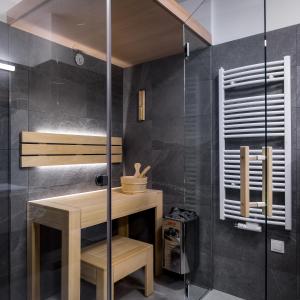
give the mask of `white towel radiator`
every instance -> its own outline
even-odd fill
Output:
[[[272,187],[273,193],[282,193],[284,197],[284,204],[271,206],[271,214],[267,219],[268,224],[284,226],[286,230],[291,230],[292,224],[291,212],[292,208],[291,163],[291,88],[290,81],[291,77],[290,62],[290,57],[286,56],[283,60],[267,62],[267,83],[276,82],[283,84],[283,93],[277,94],[271,94],[267,96],[267,116],[265,116],[265,94],[238,98],[230,98],[225,96],[230,89],[253,87],[264,84],[265,80],[265,67],[264,63],[226,70],[222,68],[219,71],[219,142],[220,182],[220,216],[222,220],[228,219],[256,223],[265,223],[265,214],[263,208],[250,206],[250,213],[245,217],[241,215],[241,199],[231,199],[227,196],[229,189],[240,190],[240,148],[230,148],[230,141],[249,138],[252,142],[265,136],[265,122],[267,118],[267,136],[282,141],[283,147],[272,149]],[[249,190],[262,191],[263,171],[262,160],[251,159],[249,163]],[[249,154],[256,157],[261,154],[262,149],[250,147]]]

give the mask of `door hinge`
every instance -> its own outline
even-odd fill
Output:
[[[190,282],[191,281],[187,280],[185,282],[185,299],[188,300],[190,295]]]
[[[186,42],[184,47],[185,53],[185,57],[186,59],[189,58],[190,54],[190,43],[188,42]]]

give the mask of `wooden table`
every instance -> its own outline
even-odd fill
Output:
[[[80,299],[80,268],[81,246],[81,229],[107,222],[106,195],[106,190],[92,192],[32,201],[28,202],[28,265],[29,299],[34,300],[40,300],[40,225],[44,225],[62,231],[62,299],[75,300]],[[116,188],[112,190],[112,219],[119,219],[119,234],[128,235],[128,216],[135,213],[154,208],[155,210],[155,257],[155,274],[158,275],[161,271],[161,233],[163,202],[163,196],[161,191],[155,190],[148,190],[143,194],[127,195],[120,192],[120,188]]]

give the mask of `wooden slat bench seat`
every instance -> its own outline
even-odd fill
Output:
[[[145,296],[150,296],[153,292],[153,246],[150,244],[120,236],[115,236],[112,240],[112,282],[114,283],[118,281],[141,268],[145,267]],[[96,285],[96,300],[106,300],[107,296],[107,249],[106,240],[87,247],[82,250],[81,259],[81,277],[85,280]]]

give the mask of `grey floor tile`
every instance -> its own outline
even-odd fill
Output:
[[[215,290],[211,290],[203,299],[204,300],[242,300],[244,299],[240,298],[224,293],[220,291]]]
[[[166,300],[170,299],[175,300],[185,300],[183,280],[175,279],[167,275],[162,275],[158,278],[155,279],[154,288],[154,292],[151,296],[147,297],[144,296],[144,275],[143,271],[138,271],[123,279],[115,284],[115,299],[118,300]],[[95,300],[96,293],[95,286],[84,281],[81,281],[81,299],[86,300]],[[190,292],[190,296],[189,300],[200,300],[207,292],[207,290],[200,287],[195,286],[191,286]],[[58,300],[60,299],[59,295],[54,295],[46,300]],[[238,300],[238,298],[228,298],[228,300]],[[209,300],[216,299],[214,298],[209,298]]]

